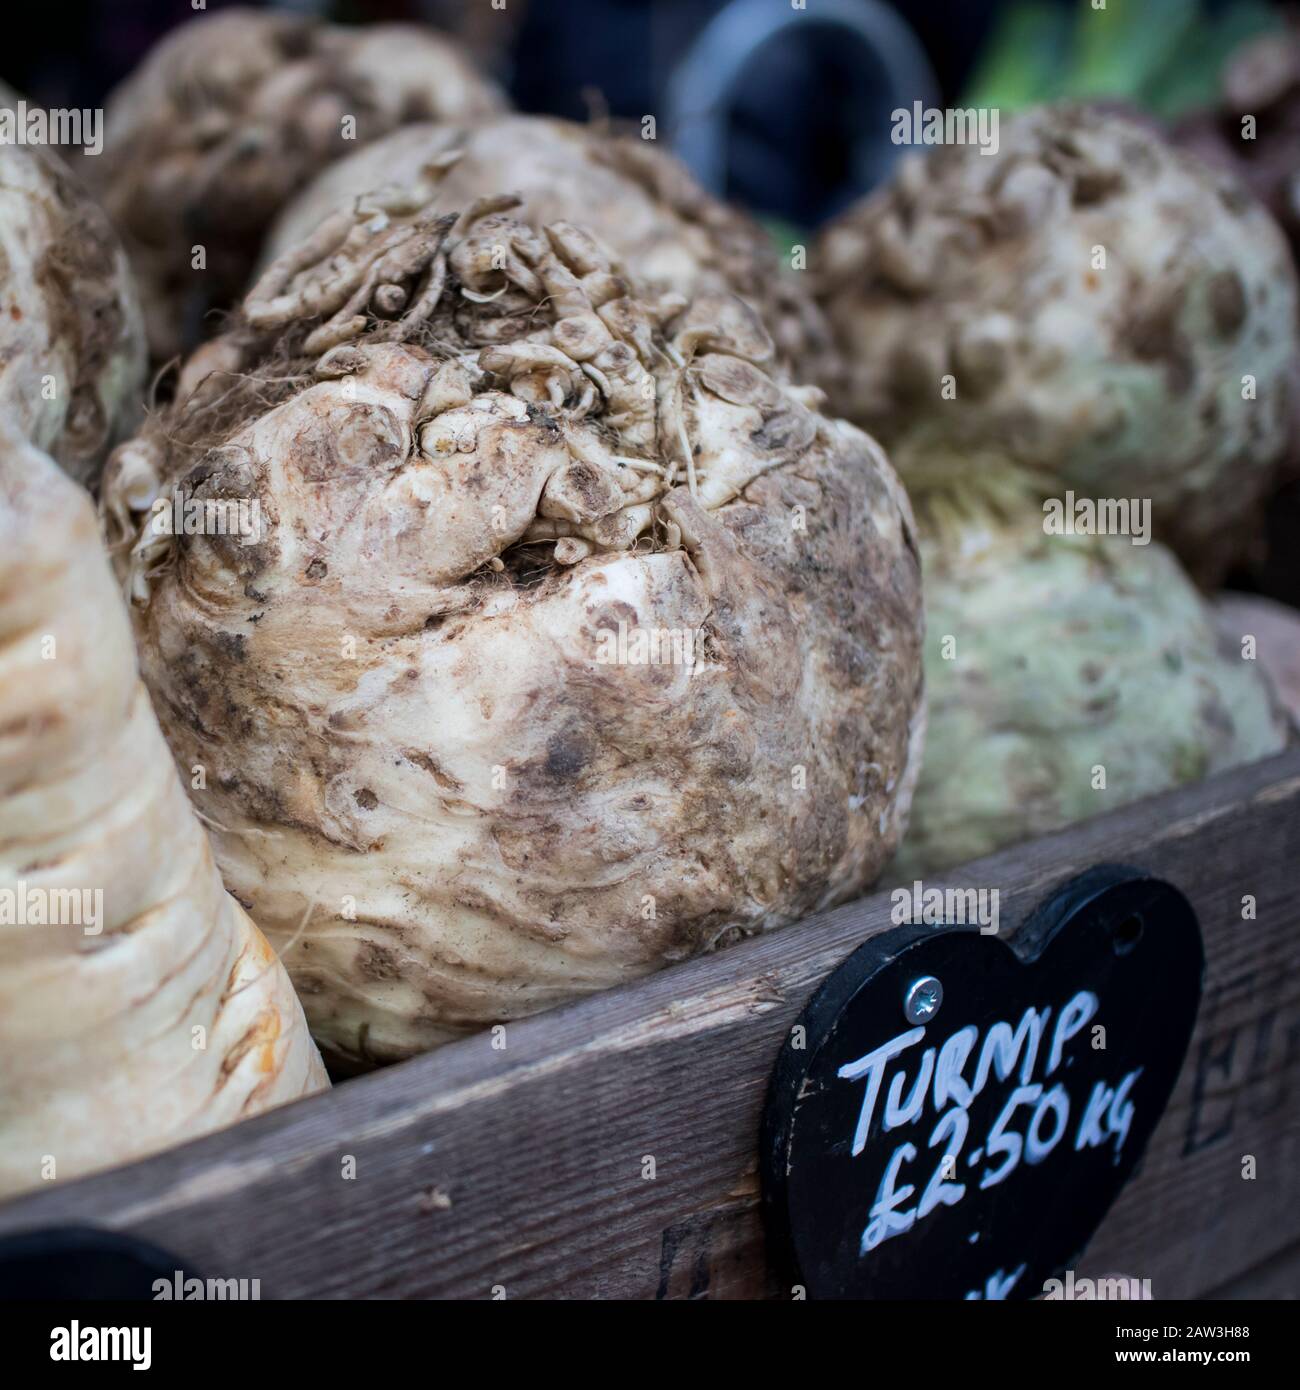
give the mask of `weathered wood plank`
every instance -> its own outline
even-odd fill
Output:
[[[1300,1243],[1289,1247],[1284,1251],[1227,1283],[1212,1290],[1207,1296],[1212,1299],[1252,1300],[1300,1300]]]
[[[759,1115],[769,1070],[788,1027],[819,981],[866,937],[889,926],[889,897],[880,894],[804,924],[508,1028],[503,1051],[486,1033],[153,1159],[0,1206],[0,1231],[80,1221],[133,1231],[180,1252],[205,1274],[262,1279],[263,1297],[461,1296],[643,1297],[781,1296],[764,1262],[754,1157]],[[963,885],[1000,888],[1004,930],[1062,881],[1097,861],[1137,863],[1174,881],[1196,905],[1207,938],[1207,993],[1190,1056],[1140,1172],[1098,1234],[1081,1275],[1116,1272],[1152,1280],[1155,1297],[1193,1296],[1225,1284],[1300,1238],[1300,751],[1296,751],[1004,853],[952,876]],[[1257,920],[1242,921],[1242,894],[1256,896]],[[1242,1179],[1242,1155],[1255,1155],[1258,1177]]]

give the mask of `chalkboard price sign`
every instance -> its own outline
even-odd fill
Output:
[[[1020,927],[1011,944],[973,928],[910,924],[871,939],[830,976],[808,1005],[782,1051],[771,1083],[762,1140],[764,1194],[774,1252],[809,1298],[1032,1298],[1079,1255],[1137,1163],[1173,1089],[1194,1025],[1205,959],[1192,906],[1173,886],[1129,868],[1101,865],[1069,883]]]

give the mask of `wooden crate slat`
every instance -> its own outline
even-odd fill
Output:
[[[80,1222],[134,1231],[186,1255],[203,1274],[261,1279],[263,1297],[464,1296],[638,1297],[782,1296],[764,1259],[755,1159],[758,1120],[770,1068],[785,1033],[813,989],[857,944],[889,926],[889,895],[880,893],[825,916],[510,1027],[504,1052],[485,1033],[147,1161],[20,1198],[0,1208],[0,1231]],[[1117,1272],[1151,1280],[1156,1297],[1194,1296],[1225,1285],[1300,1239],[1300,958],[1300,749],[1092,821],[960,870],[951,881],[1001,890],[1004,927],[1018,922],[1055,885],[1095,862],[1131,862],[1168,877],[1190,897],[1201,916],[1208,956],[1206,995],[1188,1061],[1140,1171],[1100,1230],[1079,1275]],[[1258,920],[1242,922],[1240,895],[1257,896]],[[1242,1154],[1256,1156],[1258,1178],[1241,1179]],[[341,1176],[345,1154],[356,1158],[356,1179]],[[642,1177],[645,1156],[655,1157],[656,1177]]]
[[[1300,1244],[1296,1244],[1224,1285],[1212,1290],[1208,1296],[1212,1298],[1241,1299],[1294,1300],[1300,1297]]]

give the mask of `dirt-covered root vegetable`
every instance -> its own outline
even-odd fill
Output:
[[[309,235],[331,212],[384,185],[425,196],[440,210],[457,210],[508,189],[522,198],[518,216],[537,229],[556,221],[578,221],[644,283],[692,296],[719,291],[739,294],[758,310],[774,339],[779,363],[797,380],[831,388],[843,367],[805,274],[784,267],[769,236],[750,217],[709,195],[672,154],[635,135],[538,116],[504,115],[475,125],[422,124],[405,127],[329,167],[288,206],[271,235],[263,257],[266,262]]]
[[[102,548],[91,502],[0,418],[0,1058],[0,1195],[131,1160],[326,1086],[324,1071],[283,968],[242,908],[222,887],[203,828],[189,805],[137,672],[127,614]]]
[[[111,446],[135,428],[141,411],[146,359],[141,311],[124,254],[108,220],[57,154],[38,147],[0,144],[0,409],[42,450],[51,454],[68,473],[83,483],[93,483]]]
[[[909,830],[890,878],[932,873],[1282,749],[1290,727],[1254,651],[1218,633],[1215,616],[1169,552],[1157,543],[1139,547],[1120,537],[1045,536],[1039,516],[1015,524],[978,526],[923,545],[927,626],[925,666],[929,707],[927,745]]]
[[[494,84],[475,71],[454,43],[430,30],[413,25],[379,25],[356,29],[327,25],[304,16],[237,9],[189,20],[168,36],[108,99],[104,153],[88,163],[104,204],[123,236],[142,290],[151,350],[160,361],[192,346],[212,329],[203,319],[210,310],[230,308],[244,292],[267,227],[288,198],[327,163],[409,121],[475,119],[503,107],[504,98]]]
[[[117,532],[135,525],[128,565],[144,671],[180,765],[207,768],[198,802],[214,823],[222,874],[284,952],[318,1041],[352,1061],[399,1058],[491,1021],[511,1019],[610,985],[851,896],[874,880],[900,837],[918,763],[922,723],[920,582],[907,499],[880,448],[856,428],[818,414],[819,392],[772,379],[773,343],[752,311],[732,296],[657,297],[628,280],[584,231],[562,222],[537,231],[509,217],[509,197],[450,215],[389,204],[337,216],[270,268],[244,304],[242,325],[186,369],[178,402],[110,465],[104,504]],[[165,500],[179,484],[193,503],[243,504],[265,524],[247,535],[154,535],[148,482]]]
[[[1271,483],[1285,442],[1292,363],[1297,351],[1296,282],[1285,240],[1267,212],[1238,185],[1115,115],[1086,109],[1043,108],[1003,121],[999,150],[992,157],[973,146],[949,146],[905,160],[896,180],[827,229],[814,257],[824,302],[854,376],[841,402],[845,413],[882,438],[920,513],[930,492],[1059,495],[1066,489],[1091,498],[1149,498],[1157,531],[1201,580],[1213,580],[1231,559]]]

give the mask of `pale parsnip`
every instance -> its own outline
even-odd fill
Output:
[[[143,670],[181,765],[203,762],[221,872],[276,942],[298,939],[285,956],[321,1045],[355,1062],[396,1059],[483,1025],[532,1013],[843,900],[870,884],[899,842],[923,736],[920,579],[908,502],[883,453],[866,434],[819,414],[820,393],[770,375],[774,345],[752,310],[730,295],[660,296],[645,289],[575,225],[530,229],[503,197],[448,216],[391,192],[326,220],[248,295],[239,327],[186,366],[177,404],[113,457],[103,497],[127,558]],[[180,486],[197,501],[256,501],[268,526],[260,538],[153,534],[151,502]]]
[[[160,362],[197,343],[213,329],[208,311],[229,308],[244,292],[265,231],[288,197],[329,162],[409,121],[477,119],[501,108],[505,99],[495,85],[475,71],[454,42],[422,26],[394,24],[359,29],[325,24],[308,16],[237,8],[191,18],[177,27],[108,98],[104,154],[86,163],[105,207],[124,239],[143,296],[150,348]]]
[[[0,1195],[124,1162],[223,1126],[328,1085],[284,969],[243,910],[221,885],[204,831],[190,806],[138,675],[126,613],[104,553],[90,500],[0,419],[0,1059]]]

